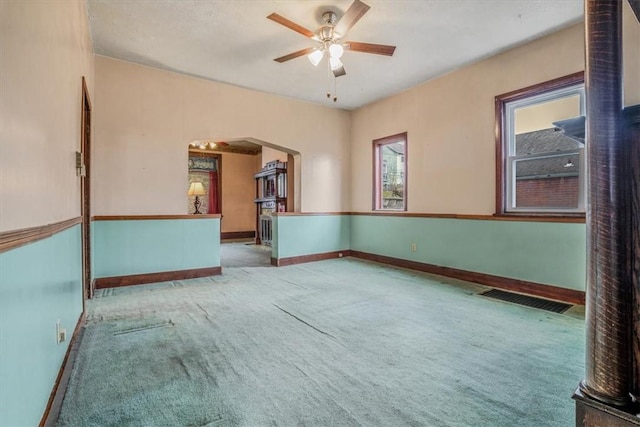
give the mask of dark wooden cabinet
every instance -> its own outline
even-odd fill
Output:
[[[264,168],[255,174],[256,184],[256,197],[255,201],[257,208],[257,232],[256,243],[259,244],[271,245],[272,235],[272,215],[276,212],[287,212],[287,163],[277,161],[273,161],[266,164]]]

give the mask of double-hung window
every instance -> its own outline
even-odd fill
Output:
[[[373,141],[373,179],[374,193],[373,210],[392,210],[405,211],[407,208],[407,200],[406,196],[407,184],[406,180],[407,174],[407,133],[404,133],[379,139]]]
[[[557,214],[584,214],[586,193],[585,129],[585,96],[582,72],[529,88],[496,97],[498,144],[497,213]]]

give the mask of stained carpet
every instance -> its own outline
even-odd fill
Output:
[[[574,406],[570,396],[584,374],[584,319],[574,313],[556,314],[481,297],[476,294],[486,288],[433,276],[347,258],[285,267],[225,268],[222,276],[100,291],[88,304],[88,318],[58,422],[59,426],[422,426],[570,426],[574,421]]]

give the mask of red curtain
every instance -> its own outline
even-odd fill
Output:
[[[218,178],[217,171],[209,171],[209,189],[208,212],[210,214],[219,214],[218,209],[218,202],[219,198],[218,191]]]

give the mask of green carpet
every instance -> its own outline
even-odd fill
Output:
[[[245,240],[237,242],[226,242],[221,245],[221,264],[224,269],[232,267],[266,267],[271,266],[271,247],[260,245],[256,245]]]
[[[568,426],[574,424],[574,406],[570,396],[584,375],[584,321],[578,314],[556,314],[497,301],[476,295],[481,287],[447,279],[347,258],[286,267],[225,268],[223,276],[101,291],[88,305],[88,318],[58,422],[60,426],[415,426]]]

